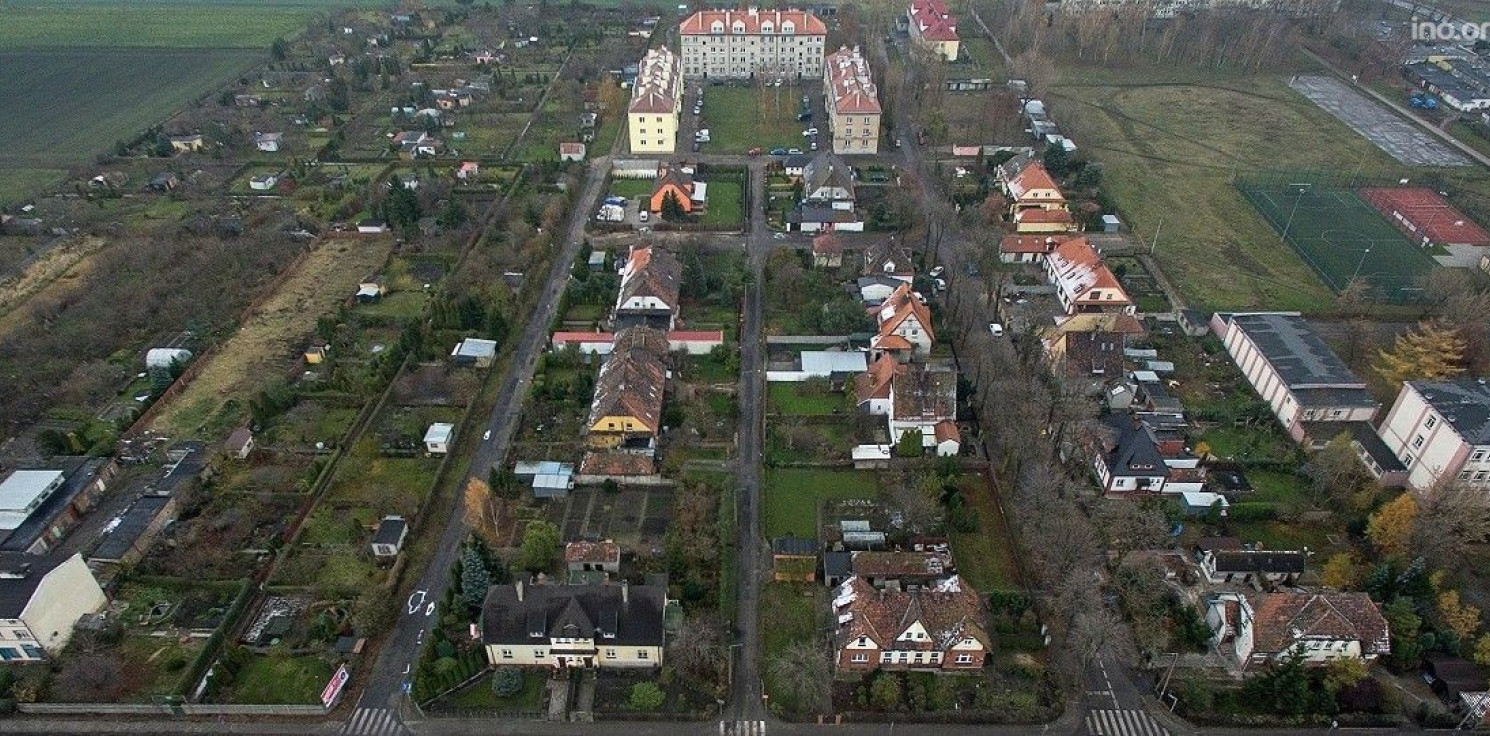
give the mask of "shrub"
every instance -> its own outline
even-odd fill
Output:
[[[902,700],[902,688],[898,677],[891,674],[882,672],[872,683],[870,689],[870,699],[874,707],[883,710],[896,710],[900,708]]]
[[[1230,521],[1237,523],[1243,523],[1275,520],[1278,515],[1277,507],[1269,503],[1251,502],[1235,503],[1230,507],[1228,515]]]
[[[641,682],[633,685],[630,693],[629,704],[631,709],[639,711],[656,711],[664,704],[666,698],[665,694],[657,684],[652,682]]]
[[[492,690],[497,697],[508,698],[515,696],[520,693],[524,685],[524,677],[522,671],[515,667],[503,667],[496,670],[493,675]]]

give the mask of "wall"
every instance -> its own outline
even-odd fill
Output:
[[[102,610],[107,603],[107,599],[79,553],[69,558],[44,576],[40,584],[20,616],[43,648],[50,653],[58,652],[66,645],[72,634],[73,627],[82,615]]]

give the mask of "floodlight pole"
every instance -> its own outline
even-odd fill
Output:
[[[1353,281],[1357,278],[1364,264],[1364,260],[1370,251],[1370,246],[1362,250],[1362,256],[1355,271],[1350,280]]]
[[[1310,183],[1295,183],[1288,186],[1298,188],[1298,194],[1296,198],[1295,204],[1291,211],[1288,219],[1280,236],[1280,242],[1286,242],[1288,234],[1291,228],[1291,224],[1299,206],[1306,189],[1313,185]]]

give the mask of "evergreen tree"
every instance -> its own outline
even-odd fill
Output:
[[[490,577],[484,560],[478,549],[473,545],[468,544],[462,553],[461,576],[461,586],[463,601],[473,610],[480,608],[486,596],[490,584]]]
[[[661,214],[663,218],[668,221],[681,221],[686,217],[686,213],[679,199],[674,191],[669,190],[664,195],[661,208]]]

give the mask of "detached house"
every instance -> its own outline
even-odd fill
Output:
[[[932,371],[919,364],[901,364],[889,355],[881,355],[866,371],[855,378],[854,389],[859,408],[867,414],[886,416],[890,438],[896,441],[906,430],[915,430],[923,436],[923,448],[935,448],[939,454],[955,455],[960,449],[961,440],[955,424],[957,397],[956,373],[951,371]]]
[[[911,251],[903,245],[895,243],[893,239],[872,246],[864,251],[862,275],[867,276],[893,278],[908,284],[913,281],[915,273]]]
[[[674,329],[679,308],[679,294],[683,267],[676,257],[666,250],[648,245],[632,249],[621,271],[621,281],[612,319],[613,326],[618,330],[634,326],[644,326],[664,330]]]
[[[872,360],[884,355],[890,355],[904,363],[914,357],[925,357],[930,353],[935,337],[932,327],[930,310],[910,288],[910,284],[902,283],[877,307],[871,310],[878,324],[876,335],[871,339],[870,352]]]
[[[837,622],[834,635],[835,667],[839,672],[868,672],[881,669],[942,671],[977,670],[984,664],[991,644],[985,625],[986,614],[980,596],[957,577],[953,577],[926,591],[910,592],[879,590],[855,575],[839,585],[834,591],[833,610]]]
[[[1048,173],[1042,161],[1030,160],[1018,173],[1004,182],[1004,188],[1009,200],[1009,214],[1015,215],[1024,210],[1031,209],[1064,211],[1066,207],[1066,200],[1055,181]]]
[[[1098,312],[1135,314],[1135,306],[1115,276],[1104,263],[1100,255],[1085,237],[1078,237],[1061,242],[1044,259],[1047,280],[1055,287],[1057,298],[1067,314]]]
[[[1371,661],[1390,652],[1390,629],[1377,604],[1365,593],[1271,593],[1250,597],[1236,593],[1222,593],[1206,602],[1205,619],[1213,633],[1212,644],[1239,669],[1293,656],[1302,656],[1306,664],[1317,665],[1340,659],[1359,659]]]
[[[491,586],[484,601],[480,624],[482,642],[491,666],[538,666],[556,669],[575,668],[652,668],[661,666],[664,649],[664,614],[668,602],[666,576],[653,576],[643,585],[621,583],[556,584],[519,578],[514,584]]]
[[[1140,412],[1135,414],[1109,414],[1101,420],[1103,426],[1094,456],[1093,468],[1105,494],[1119,496],[1134,493],[1158,493],[1181,494],[1187,504],[1193,502],[1207,508],[1218,500],[1224,509],[1228,504],[1222,497],[1203,493],[1206,471],[1185,447],[1185,434],[1176,426],[1182,426],[1182,417],[1158,412]],[[1177,417],[1179,422],[1169,422],[1170,417]]]
[[[689,167],[662,167],[655,182],[649,201],[649,208],[652,213],[657,214],[662,212],[663,206],[669,195],[675,198],[685,214],[690,214],[700,211],[707,205],[707,183],[694,181],[693,172]]]
[[[661,430],[661,419],[667,371],[665,360],[668,344],[665,333],[646,327],[631,327],[618,334],[614,350],[600,370],[587,424],[589,445],[598,448],[613,448],[633,442],[651,443]]]

